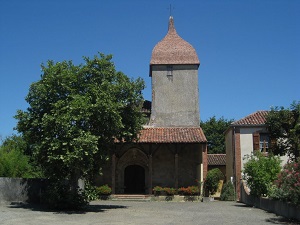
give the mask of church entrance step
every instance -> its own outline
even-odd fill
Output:
[[[112,200],[118,201],[116,200],[123,201],[142,201],[146,202],[151,200],[151,196],[150,195],[146,195],[130,194],[114,194],[116,195],[112,195]]]

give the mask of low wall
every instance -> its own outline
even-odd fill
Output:
[[[32,179],[14,178],[0,177],[0,204],[5,204],[13,202],[22,202],[39,203],[40,201],[41,193],[45,188],[46,184],[46,180],[42,179]]]
[[[240,201],[248,205],[254,206],[262,209],[290,219],[296,219],[300,222],[300,206],[298,206],[288,203],[277,200],[274,200],[266,198],[261,198],[255,197],[250,195],[248,188],[246,186],[242,180],[240,183],[241,185],[241,189],[240,187],[241,192],[241,196]]]

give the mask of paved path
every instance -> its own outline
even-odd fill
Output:
[[[74,225],[96,225],[100,224],[123,225],[176,225],[213,224],[211,225],[224,224],[252,225],[271,224],[295,224],[275,215],[256,208],[248,207],[243,204],[232,202],[218,202],[218,201],[206,203],[196,202],[135,202],[113,201],[96,201],[91,203],[88,209],[83,212],[55,212],[44,209],[37,206],[25,205],[4,205],[0,206],[0,224],[3,225],[57,225],[67,224]]]

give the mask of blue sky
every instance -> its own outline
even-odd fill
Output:
[[[28,106],[25,100],[30,84],[40,79],[41,72],[40,65],[50,59],[55,61],[72,60],[76,64],[83,63],[82,56],[92,56],[100,52],[113,55],[113,60],[117,69],[134,78],[141,77],[145,80],[147,86],[144,92],[145,99],[151,100],[151,80],[149,76],[149,64],[153,47],[166,35],[168,24],[170,2],[174,8],[172,13],[178,34],[195,48],[201,63],[199,71],[200,112],[201,120],[206,120],[213,116],[229,119],[240,119],[258,110],[268,110],[272,106],[289,106],[293,100],[300,100],[300,0],[253,0],[249,1],[231,0],[196,0],[192,1],[162,0],[145,1],[139,0],[124,1],[118,0],[107,1],[97,0],[0,0],[0,136],[4,137],[12,134],[17,121],[13,117],[18,109],[25,110]]]

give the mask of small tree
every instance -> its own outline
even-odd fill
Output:
[[[219,181],[222,179],[224,179],[224,175],[223,174],[220,170],[221,169],[216,168],[215,169],[209,170],[207,174],[206,178],[204,182],[204,195],[207,197],[211,195],[213,195],[217,192],[219,184]]]
[[[235,200],[235,196],[234,187],[231,181],[226,182],[224,185],[223,185],[220,197],[220,200],[225,201],[233,201]]]
[[[268,193],[268,187],[276,180],[277,176],[281,169],[280,163],[281,163],[279,156],[272,156],[274,155],[264,156],[261,152],[257,151],[254,154],[246,156],[247,161],[244,165],[243,175],[243,179],[245,179],[250,190],[250,194],[254,196],[266,196]]]

